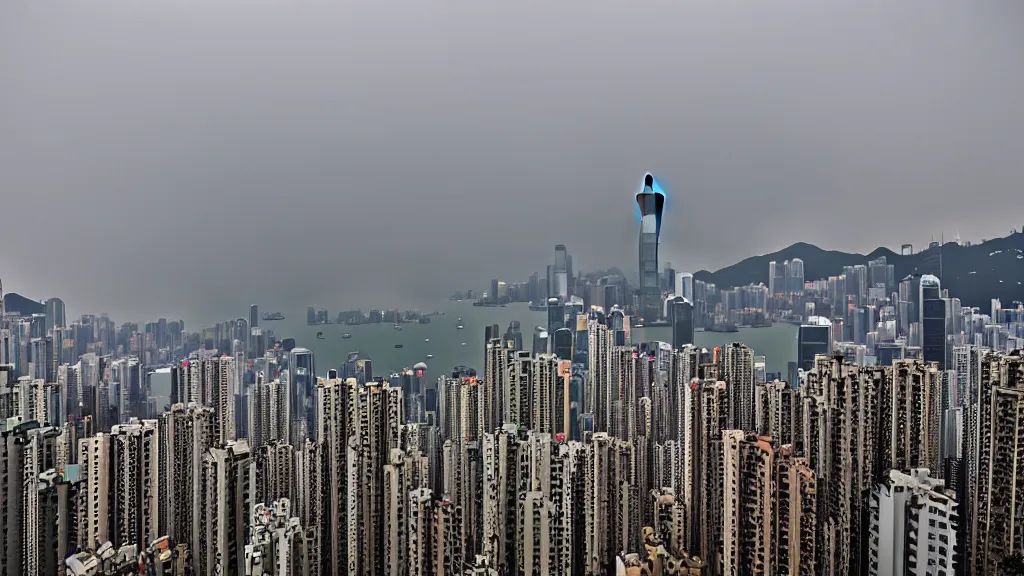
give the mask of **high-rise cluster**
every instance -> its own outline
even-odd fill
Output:
[[[754,351],[740,343],[713,350],[651,342],[632,344],[616,315],[595,310],[576,319],[584,355],[526,352],[491,329],[481,378],[465,373],[428,380],[424,364],[382,380],[353,363],[317,379],[308,350],[258,358],[241,376],[249,382],[241,418],[235,358],[211,354],[182,361],[171,370],[173,405],[153,419],[130,417],[100,432],[87,417],[59,422],[49,416],[67,412],[68,394],[40,394],[40,380],[3,370],[10,396],[3,415],[2,559],[6,574],[123,574],[144,566],[161,574],[564,574],[994,574],[1017,551],[1014,489],[1023,460],[1016,443],[1019,415],[1024,409],[1024,358],[970,348],[955,357],[964,372],[963,425],[951,429],[941,370],[922,359],[901,359],[888,366],[863,366],[822,354],[798,383],[768,381],[755,368]],[[112,361],[130,371],[129,358]]]
[[[657,218],[665,200],[655,182],[647,179],[641,195],[641,271],[649,270],[631,303],[615,274],[576,279],[567,249],[559,244],[545,287],[544,324],[525,342],[520,324],[486,326],[483,371],[460,366],[438,378],[421,362],[385,377],[374,377],[372,361],[353,355],[342,367],[318,372],[313,353],[256,326],[257,312],[189,335],[179,321],[116,325],[105,316],[67,321],[62,302],[53,298],[32,315],[0,310],[0,575],[340,576],[595,575],[902,575],[1005,574],[1022,561],[1024,525],[1024,356],[1024,307],[961,308],[932,275],[911,276],[896,284],[892,267],[880,258],[825,280],[806,282],[799,258],[770,268],[771,285],[721,290],[670,269],[657,274]],[[766,359],[741,342],[709,349],[695,345],[695,328],[759,322],[786,319],[799,324],[789,378],[766,372]],[[672,342],[634,341],[637,315],[649,326],[668,318]],[[496,281],[493,304],[502,305],[520,292]],[[166,380],[167,399],[151,394],[158,378]]]

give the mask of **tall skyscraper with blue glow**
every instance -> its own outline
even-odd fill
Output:
[[[639,244],[639,305],[638,314],[645,323],[649,323],[662,320],[662,305],[660,279],[658,264],[658,246],[662,217],[665,201],[664,191],[652,175],[648,172],[644,177],[642,190],[636,194],[636,201],[639,207],[641,222]]]

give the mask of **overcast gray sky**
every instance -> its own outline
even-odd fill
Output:
[[[464,287],[483,287],[490,276],[521,280],[550,261],[555,243],[566,243],[579,269],[616,266],[635,271],[637,227],[632,197],[645,169],[655,172],[669,192],[661,253],[679,269],[713,269],[802,240],[830,248],[863,251],[960,232],[965,239],[992,237],[1024,224],[1020,198],[1024,189],[1024,2],[722,2],[569,0],[292,2],[205,0],[93,1],[85,2],[10,1],[0,3],[0,191],[3,227],[0,273],[6,289],[35,297],[62,296],[73,314],[105,311],[128,317],[228,315],[254,300],[270,308],[309,302],[327,306],[415,305]]]

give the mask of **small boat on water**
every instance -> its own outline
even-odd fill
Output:
[[[464,346],[466,345],[466,342],[462,342],[461,345]]]
[[[433,358],[433,354],[428,354],[427,353],[426,358],[429,359]]]
[[[460,323],[455,327],[459,330],[461,330],[465,327]]]
[[[403,344],[396,344],[395,343],[394,348],[399,349],[399,348],[403,348]]]
[[[352,334],[350,333],[343,333],[342,336],[343,339],[348,339],[352,337]]]
[[[423,341],[425,342],[429,342],[430,340],[431,339],[427,338]]]
[[[396,330],[402,330],[402,326],[401,325],[396,323],[396,324],[393,325],[393,329]]]

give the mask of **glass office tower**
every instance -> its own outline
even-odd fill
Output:
[[[309,350],[304,348],[294,348],[289,352],[288,361],[288,385],[290,406],[291,432],[291,442],[296,443],[308,438],[316,441],[315,411],[316,389],[316,377],[313,353]]]
[[[694,343],[693,305],[685,298],[681,296],[677,296],[669,300],[668,305],[668,310],[669,320],[672,331],[672,345],[673,349],[680,350],[685,345]]]
[[[658,243],[665,200],[665,194],[653,176],[648,173],[644,178],[642,190],[636,194],[636,201],[639,207],[641,220],[639,244],[639,302],[638,315],[645,324],[662,320],[662,305],[660,279],[660,272],[658,266]]]
[[[798,354],[797,367],[806,371],[813,368],[815,355],[832,355],[832,324],[829,319],[818,316],[811,316],[800,327],[798,333]]]
[[[940,280],[936,276],[926,274],[920,277],[920,326],[923,357],[926,362],[938,362],[940,369],[945,369],[946,317],[946,305],[941,296]]]

